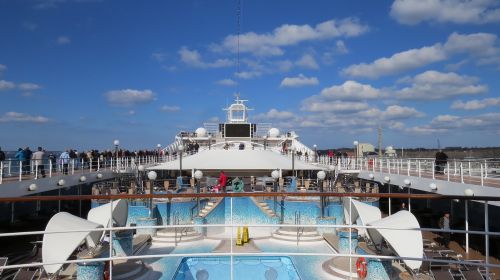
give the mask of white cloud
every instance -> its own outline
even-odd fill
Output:
[[[61,45],[65,45],[71,43],[71,39],[69,37],[65,36],[59,36],[56,41],[57,43],[57,44]]]
[[[235,81],[231,79],[230,79],[226,78],[228,79],[223,79],[216,82],[216,84],[224,86],[236,86],[238,83]]]
[[[148,89],[144,90],[126,89],[116,90],[108,91],[105,95],[108,101],[111,105],[128,106],[139,104],[149,103],[155,100],[155,96],[153,92]]]
[[[417,68],[436,62],[441,61],[446,59],[446,54],[442,49],[441,44],[435,44],[437,45],[417,49],[413,49],[397,53],[389,57],[380,58],[368,64],[364,63],[352,65],[342,70],[342,73],[349,76],[358,77],[377,78],[381,76],[390,75]]]
[[[354,112],[368,109],[369,105],[364,102],[356,102],[334,101],[330,101],[310,99],[305,99],[300,109],[304,111],[317,112]]]
[[[349,53],[349,51],[345,44],[343,40],[337,40],[336,43],[336,49],[337,53],[341,54],[345,54]]]
[[[186,47],[182,47],[179,51],[180,58],[182,62],[189,66],[197,68],[219,68],[233,66],[234,62],[228,59],[218,59],[213,62],[204,62],[199,52],[195,50],[190,50]]]
[[[500,113],[489,113],[473,116],[439,115],[432,119],[432,120],[429,124],[420,126],[413,127],[406,129],[407,132],[417,134],[449,133],[455,132],[460,133],[464,131],[482,131],[491,132],[500,130],[500,122],[497,121],[500,119]]]
[[[462,34],[456,33],[452,33],[444,44],[438,43],[431,46],[425,46],[421,48],[412,49],[396,53],[389,57],[380,58],[370,63],[363,63],[351,65],[343,69],[342,73],[346,75],[356,77],[377,78],[382,76],[391,75],[418,68],[437,62],[446,60],[457,54],[468,54],[474,57],[478,58],[478,64],[497,64],[490,61],[498,61],[500,65],[500,49],[495,46],[497,35],[486,33]]]
[[[497,98],[488,98],[480,100],[472,100],[465,102],[461,100],[458,100],[454,102],[451,106],[451,108],[455,109],[472,110],[476,110],[481,109],[492,106],[500,106],[500,97],[495,97]]]
[[[21,83],[20,85],[19,83],[17,87],[21,90],[26,91],[31,91],[40,89],[41,87],[40,85],[32,83]]]
[[[358,83],[358,82],[349,80],[345,82],[341,85],[335,85],[331,87],[323,89],[320,94],[320,96],[328,100],[357,100],[376,99],[386,96],[380,90],[372,87],[371,85]]]
[[[286,111],[280,111],[274,108],[268,111],[269,112],[259,114],[254,117],[255,120],[261,121],[266,120],[264,121],[279,120],[290,120],[294,118],[294,114],[292,112]]]
[[[240,72],[236,72],[234,75],[239,78],[248,80],[249,79],[255,78],[260,76],[263,74],[259,71],[244,71]]]
[[[315,59],[312,55],[308,54],[304,54],[295,64],[301,67],[311,69],[315,69],[313,70],[319,69],[319,66]]]
[[[0,116],[0,122],[19,122],[36,123],[40,124],[49,122],[49,118],[42,116],[33,116],[28,114],[16,112],[6,112],[5,114]]]
[[[0,91],[3,90],[7,90],[15,88],[15,84],[12,82],[4,80],[0,80]]]
[[[435,71],[427,71],[420,74],[406,80],[412,84],[409,86],[396,91],[396,93],[399,98],[406,99],[418,99],[429,100],[444,99],[464,95],[473,95],[486,92],[489,88],[485,85],[477,84],[478,78],[457,74],[452,72],[446,73]]]
[[[382,112],[381,117],[382,119],[387,120],[405,119],[421,117],[425,116],[425,114],[419,111],[414,108],[396,105],[392,105],[387,107],[385,111]]]
[[[318,85],[319,83],[318,79],[315,77],[307,77],[302,74],[300,74],[296,77],[285,77],[282,81],[280,86],[283,87],[294,87],[311,86]]]
[[[414,25],[425,21],[434,22],[439,22],[443,23],[448,22],[460,24],[472,23],[477,24],[500,22],[500,3],[496,0],[485,0],[473,1],[455,0],[395,0],[392,5],[390,15],[402,24]]]
[[[173,106],[165,105],[160,108],[160,110],[163,112],[176,112],[180,110],[180,107],[178,106]]]
[[[162,52],[155,52],[151,54],[151,57],[155,60],[159,62],[161,62],[165,60],[167,56],[168,55]]]
[[[270,33],[259,34],[254,32],[245,33],[240,35],[239,40],[239,50],[244,53],[247,52],[259,56],[271,56],[282,55],[284,52],[283,47],[295,45],[304,42],[330,39],[343,36],[346,37],[358,36],[368,31],[368,26],[361,24],[357,18],[347,18],[342,20],[331,20],[320,23],[315,26],[286,24],[280,26],[276,28]],[[237,52],[238,35],[228,35],[220,45],[214,45],[213,48],[216,51],[226,51]]]

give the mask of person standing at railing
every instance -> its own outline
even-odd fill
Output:
[[[25,162],[24,160],[23,165],[25,170],[25,174],[29,174],[31,171],[31,158],[33,153],[28,146],[24,149],[25,155]]]
[[[48,157],[49,160],[51,164],[52,168],[52,172],[55,172],[56,170],[57,165],[56,162],[56,156],[52,153],[50,153]]]
[[[19,148],[17,152],[14,157],[16,157],[14,158],[19,161],[17,162],[24,165],[24,163],[26,159],[26,155],[24,150],[21,148]],[[24,166],[23,166],[22,170],[19,171],[23,174],[24,174]]]
[[[63,174],[67,175],[68,173],[68,167],[70,159],[69,153],[68,150],[66,150],[60,155],[59,160],[60,158],[60,163],[62,164],[62,168]]]
[[[449,213],[445,213],[441,218],[439,221],[439,225],[440,229],[448,231],[450,230],[450,215]],[[442,234],[443,241],[443,245],[447,248],[449,248],[450,238],[450,232],[443,232]]]
[[[37,151],[32,154],[32,159],[36,169],[42,176],[44,178],[46,177],[45,173],[45,169],[43,163],[43,159],[45,155],[45,153],[42,148],[43,147],[38,147]]]
[[[5,154],[2,150],[0,146],[0,168],[3,168],[3,161],[4,163],[6,156],[5,158]],[[3,174],[3,170],[0,170],[1,171],[0,173],[2,174],[2,178],[4,176]]]
[[[441,149],[436,153],[435,158],[435,173],[438,174],[444,174],[444,170],[447,162],[448,157]]]

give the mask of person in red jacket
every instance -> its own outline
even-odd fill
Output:
[[[227,177],[224,172],[225,171],[220,171],[219,179],[218,180],[218,184],[212,189],[216,192],[218,192],[222,189],[223,193],[224,192],[226,191]]]

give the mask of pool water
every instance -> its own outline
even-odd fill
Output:
[[[261,256],[257,257],[243,256],[238,256],[233,258],[234,279],[243,280],[255,280],[259,279],[272,280],[299,280],[300,278],[292,261],[289,257],[275,256]],[[183,258],[173,279],[176,280],[210,280],[214,279],[219,280],[231,279],[230,274],[230,257],[188,257]]]

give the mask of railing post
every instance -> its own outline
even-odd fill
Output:
[[[407,162],[407,176],[411,176],[410,175],[411,162],[409,159]]]
[[[100,171],[100,158],[98,158],[97,165],[97,171]]]
[[[490,279],[490,275],[489,270],[490,272],[489,263],[489,216],[488,201],[485,201],[484,204],[484,211],[485,215],[484,219],[485,227],[485,254],[486,274],[486,279]]]
[[[22,163],[24,162],[20,161],[19,162],[19,181],[22,181],[22,176],[23,170]]]
[[[450,175],[449,168],[449,164],[447,161],[447,168],[446,166],[447,170],[447,181],[450,181]]]
[[[75,159],[73,159],[71,160],[72,170],[72,175],[74,175],[75,167]]]
[[[468,200],[465,200],[465,230],[467,231],[466,234],[465,238],[466,245],[465,243],[465,248],[467,255],[469,252],[469,232],[468,234],[469,228],[469,222],[468,213],[469,215],[468,206]]]
[[[488,176],[487,161],[486,159],[484,162],[484,171],[485,173],[484,178],[487,178]]]
[[[352,197],[349,197],[349,222],[348,220],[349,228],[349,279],[352,279],[352,238]]]
[[[432,179],[435,179],[435,173],[436,167],[435,162],[432,162],[432,166],[431,164],[432,168],[431,172],[432,174]]]
[[[35,179],[38,179],[38,161],[35,161]]]
[[[460,173],[461,183],[464,183],[463,172],[463,165],[464,164],[460,163]]]
[[[109,254],[110,258],[109,263],[109,279],[112,279],[113,271],[113,264],[112,260],[113,256],[113,229],[112,231],[113,223],[113,219],[111,218],[109,219],[111,220],[107,221],[110,229],[109,238],[110,242],[109,243]],[[114,200],[110,199],[110,217],[112,217],[113,217],[113,201]]]
[[[472,175],[471,172],[472,174],[471,169],[471,161],[469,161],[468,164],[468,172],[470,177]]]
[[[457,175],[457,163],[455,159],[454,162],[454,175]]]
[[[0,184],[2,184],[3,178],[3,174],[4,166],[3,161],[0,161]]]
[[[418,162],[418,176],[421,177],[421,164],[420,160],[416,161]]]
[[[53,177],[52,176],[52,170],[53,166],[52,161],[53,160],[49,159],[49,178]]]
[[[481,186],[484,186],[483,171],[484,173],[483,166],[481,163],[480,170],[480,178]]]

